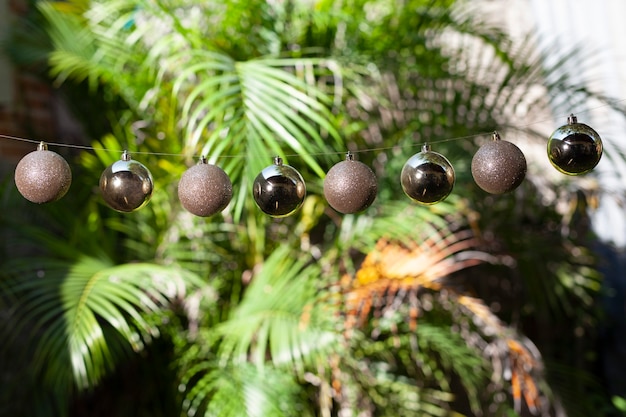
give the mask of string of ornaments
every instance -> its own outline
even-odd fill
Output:
[[[68,192],[72,180],[70,167],[63,157],[49,149],[42,141],[35,150],[22,158],[15,169],[15,184],[21,195],[29,201],[40,204],[59,200]],[[489,194],[503,194],[513,191],[523,182],[527,171],[526,160],[521,150],[514,144],[503,139],[494,131],[491,140],[480,147],[472,157],[471,172],[475,183]],[[547,154],[550,162],[561,173],[574,176],[588,173],[599,163],[603,151],[602,140],[595,130],[581,122],[573,114],[568,117],[567,124],[556,129],[548,139]],[[345,159],[331,167],[324,180],[323,189],[324,196],[331,207],[338,212],[345,214],[359,213],[367,209],[373,202],[377,194],[377,179],[373,171],[365,164],[354,159],[354,155],[348,151]],[[400,180],[403,191],[413,201],[422,205],[431,205],[443,201],[452,191],[455,181],[455,171],[448,159],[425,144],[419,152],[409,158],[401,171]],[[178,197],[183,207],[195,216],[208,217],[223,211],[232,199],[232,184],[227,174],[219,167],[209,163],[203,155],[198,164],[187,169],[181,177],[178,186]],[[306,197],[306,184],[300,173],[291,166],[284,164],[280,157],[275,157],[273,163],[262,170],[254,180],[252,191],[254,201],[262,212],[274,218],[288,217],[299,209]],[[125,150],[120,159],[106,168],[100,178],[99,185],[102,197],[108,206],[119,212],[132,212],[145,206],[150,200],[154,187],[153,178],[148,168],[132,158]]]

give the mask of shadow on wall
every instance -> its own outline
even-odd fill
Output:
[[[604,325],[600,332],[599,345],[599,350],[602,372],[609,395],[626,398],[626,250],[599,243],[595,250],[601,257],[600,271],[604,274],[603,290],[600,301],[605,317]]]

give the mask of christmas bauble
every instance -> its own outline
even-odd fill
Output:
[[[105,169],[100,178],[99,184],[103,198],[108,205],[116,211],[125,212],[132,212],[146,205],[152,196],[153,188],[153,180],[150,172],[142,163],[132,160],[128,152],[124,151],[121,160],[115,162]]]
[[[357,213],[366,209],[372,204],[376,197],[378,185],[377,184],[377,179],[374,173],[368,166],[361,162],[354,160],[353,155],[348,153],[345,160],[334,165],[328,172],[324,181],[324,195],[330,206],[337,211],[344,214]]]
[[[284,165],[281,158],[276,157],[273,165],[266,167],[255,179],[253,185],[253,193],[254,199],[259,208],[265,213],[273,217],[283,217],[288,216],[295,212],[303,203],[306,193],[306,187],[303,178],[297,170],[288,165]]]
[[[406,195],[414,201],[421,204],[428,205],[434,204],[443,200],[449,195],[453,188],[455,181],[455,173],[453,168],[449,161],[442,155],[436,152],[432,151],[429,145],[424,145],[421,152],[417,153],[407,160],[401,172],[401,185]]]
[[[523,153],[517,146],[510,142],[501,139],[497,131],[493,136],[493,140],[480,147],[473,157],[471,165],[471,170],[474,180],[479,187],[485,191],[492,194],[501,194],[509,192],[515,189],[521,184],[525,177],[527,169],[526,160]]]
[[[28,200],[35,203],[46,203],[58,200],[66,194],[71,184],[72,178],[71,170],[68,164],[63,157],[54,152],[47,150],[47,145],[42,141],[36,150],[23,157],[19,162],[16,168],[14,178],[16,186],[21,195]]]
[[[582,123],[578,123],[577,119],[574,115],[570,115],[568,119],[568,124],[560,127],[550,136],[547,146],[547,151],[550,162],[558,171],[568,175],[581,175],[590,171],[597,165],[601,158],[603,150],[602,140],[596,131],[587,125]]]
[[[191,167],[182,175],[178,185],[178,193],[179,199],[184,208],[193,214],[198,216],[205,217],[211,216],[223,210],[230,203],[232,196],[232,184],[227,174],[220,168],[214,165],[207,163],[206,158],[201,158],[200,163]]]

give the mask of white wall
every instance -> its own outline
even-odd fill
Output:
[[[615,99],[621,107],[626,109],[626,18],[626,0],[478,0],[491,21],[499,21],[514,38],[520,38],[529,33],[535,34],[541,50],[557,50],[563,53],[576,49],[576,58],[567,70],[571,78],[592,90]],[[603,158],[593,172],[583,177],[571,177],[572,181],[596,182],[599,188],[599,208],[592,213],[594,229],[601,239],[621,247],[626,247],[626,158],[620,157],[619,152],[626,154],[626,117],[617,113],[604,103],[594,100],[590,100],[582,105],[571,107],[566,104],[552,110],[553,121],[546,128],[542,122],[541,128],[545,130],[546,140],[554,129],[566,123],[566,116],[570,113],[575,113],[579,122],[587,124],[594,128],[603,139],[604,149]],[[547,61],[557,58],[557,53],[547,57]],[[477,0],[469,0],[472,5]]]
[[[626,26],[624,22],[626,15],[626,0],[527,0],[534,25],[540,44],[546,46],[554,42],[564,48],[579,47],[580,59],[579,66],[586,69],[580,74],[576,66],[570,67],[570,73],[593,90],[619,100],[619,105],[626,108]],[[593,215],[594,228],[601,238],[622,247],[626,246],[626,162],[615,154],[617,150],[626,153],[626,118],[618,114],[602,103],[590,100],[584,109],[571,109],[578,114],[579,121],[590,125],[602,136],[605,154],[594,172],[600,187],[606,191],[600,194],[600,207]],[[556,113],[563,109],[554,109]]]

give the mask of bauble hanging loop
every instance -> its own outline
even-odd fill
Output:
[[[306,187],[303,179],[299,172],[294,168],[288,165],[284,165],[282,159],[278,156],[274,158],[274,164],[267,167],[255,178],[253,185],[253,196],[256,203],[263,212],[273,217],[279,218],[288,216],[294,213],[302,204],[306,195]]]
[[[366,209],[372,204],[376,197],[378,188],[376,175],[367,165],[354,159],[354,155],[350,152],[347,152],[345,160],[334,165],[328,172],[324,180],[324,195],[330,206],[337,211],[344,214],[351,214],[360,212]]]
[[[479,187],[485,191],[492,194],[501,194],[509,192],[517,188],[523,181],[525,177],[527,169],[527,164],[523,153],[517,146],[510,142],[501,139],[498,132],[494,132],[492,141],[488,142],[480,147],[473,157],[471,165],[471,170],[474,180]]]
[[[114,210],[122,212],[132,212],[146,205],[152,196],[153,188],[153,182],[151,173],[144,165],[139,162],[132,160],[130,154],[125,150],[122,155],[121,160],[115,162],[105,169],[100,178],[99,184],[103,198],[108,205]]]
[[[556,169],[562,173],[573,176],[585,174],[590,171],[597,165],[601,158],[603,151],[603,146],[602,141],[598,133],[586,124],[578,123],[576,116],[572,114],[568,117],[568,123],[560,127],[553,132],[548,141],[547,148],[548,157],[551,163]]]
[[[40,142],[36,150],[23,157],[19,162],[15,170],[14,178],[16,186],[21,195],[28,200],[34,203],[46,203],[56,201],[63,197],[66,194],[70,187],[72,179],[71,169],[65,159],[58,154],[48,150],[47,146],[44,142]]]
[[[424,144],[420,152],[408,159],[401,172],[401,185],[406,195],[412,200],[420,204],[427,205],[435,204],[444,200],[451,192],[454,186],[455,180],[455,172],[450,162],[442,155],[436,152],[432,151],[430,145]]]
[[[207,217],[211,216],[225,209],[232,199],[232,184],[227,174],[219,167],[208,163],[206,158],[202,156],[198,164],[191,167],[183,173],[178,185],[178,196],[181,203],[185,209],[196,216]]]

